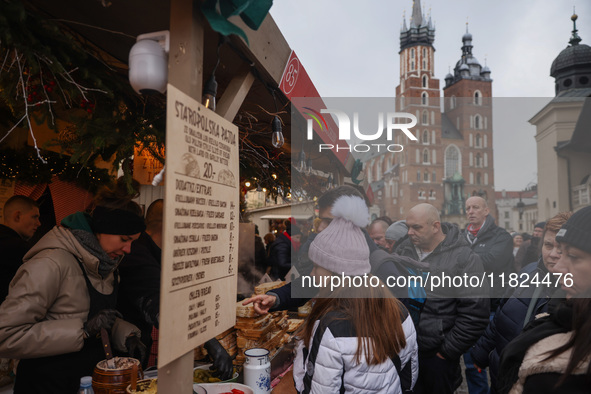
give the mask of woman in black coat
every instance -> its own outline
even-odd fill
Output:
[[[560,213],[547,222],[543,235],[542,256],[539,261],[527,265],[518,275],[520,282],[514,289],[510,289],[511,294],[502,300],[493,319],[482,336],[470,352],[474,363],[479,368],[490,366],[491,384],[491,393],[495,393],[495,387],[498,371],[500,355],[505,346],[521,333],[527,323],[534,320],[535,316],[548,310],[549,301],[556,288],[556,277],[551,273],[556,272],[554,268],[560,257],[560,245],[555,239],[557,233],[571,215],[570,213]]]

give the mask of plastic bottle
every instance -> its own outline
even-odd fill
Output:
[[[80,387],[78,391],[78,394],[94,394],[94,391],[92,387],[92,377],[90,376],[85,376],[80,379]]]

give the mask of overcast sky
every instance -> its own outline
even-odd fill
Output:
[[[501,99],[494,109],[494,144],[495,190],[519,190],[537,181],[536,147],[534,137],[535,129],[527,122],[554,94],[554,80],[549,75],[550,66],[555,57],[568,45],[573,25],[570,19],[575,5],[578,16],[577,27],[583,44],[591,45],[591,0],[502,0],[493,2],[482,0],[422,0],[421,4],[427,19],[430,14],[435,27],[435,72],[442,88],[445,84],[444,77],[461,57],[462,36],[466,30],[466,21],[473,38],[473,54],[482,65],[488,64],[493,82],[493,96],[514,99]],[[275,0],[270,12],[290,46],[296,53],[322,97],[395,97],[395,87],[399,84],[399,35],[405,10],[407,25],[412,11],[412,0]]]

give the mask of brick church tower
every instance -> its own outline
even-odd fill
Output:
[[[409,140],[405,135],[397,135],[395,142],[404,146],[404,152],[375,154],[365,160],[366,179],[371,187],[374,198],[373,216],[386,215],[393,219],[403,219],[409,209],[419,203],[426,202],[435,206],[442,214],[444,220],[456,223],[462,227],[466,224],[464,205],[466,198],[472,195],[481,195],[488,201],[491,214],[495,215],[493,158],[492,153],[492,108],[491,104],[492,84],[488,67],[482,67],[472,53],[472,36],[467,31],[463,38],[462,54],[454,69],[454,75],[448,74],[445,78],[444,97],[441,98],[440,82],[434,72],[435,49],[433,45],[435,37],[435,30],[430,17],[426,20],[421,9],[420,0],[414,0],[409,27],[404,19],[400,35],[400,83],[396,88],[396,111],[415,114],[418,123],[414,128],[417,141]]]

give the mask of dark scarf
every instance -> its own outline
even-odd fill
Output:
[[[508,393],[518,379],[518,372],[527,351],[532,345],[543,339],[556,334],[568,332],[572,330],[572,318],[573,312],[571,303],[566,301],[559,304],[551,315],[533,321],[528,324],[523,332],[506,346],[501,355],[499,366],[497,382],[497,393],[501,394]]]
[[[102,248],[97,238],[93,233],[79,229],[70,229],[71,232],[86,250],[99,259],[99,264],[98,271],[102,278],[107,277],[111,272],[115,270],[121,259],[111,259],[108,255]]]

